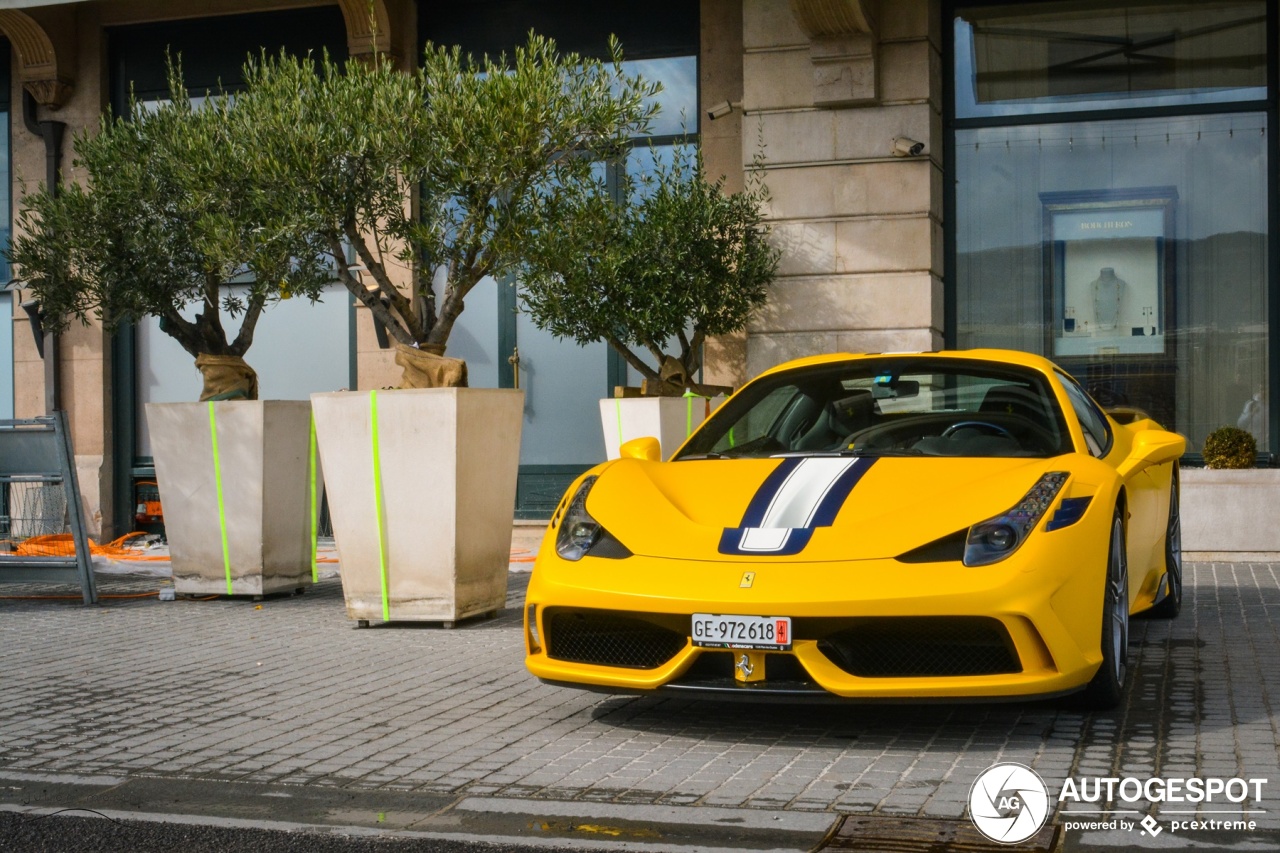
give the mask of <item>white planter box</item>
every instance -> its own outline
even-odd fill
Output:
[[[438,621],[447,623],[503,609],[505,604],[523,411],[523,392],[505,389],[447,388],[376,392],[381,493],[376,493],[370,392],[337,392],[312,395],[318,440],[349,618],[363,621]],[[384,559],[387,586],[384,611],[383,582]]]
[[[667,459],[725,398],[641,397],[601,399],[600,404],[603,432],[608,460],[618,458],[620,445],[635,438],[654,437],[660,440],[662,459]]]
[[[1215,470],[1185,467],[1181,472],[1181,507],[1184,554],[1190,559],[1213,560],[1280,560],[1280,530],[1276,509],[1280,504],[1280,469]]]
[[[311,584],[311,538],[308,493],[308,457],[310,404],[304,401],[231,401],[214,403],[231,595],[258,595],[303,589]],[[148,403],[146,410],[171,557],[175,591],[180,594],[229,594],[208,403]]]

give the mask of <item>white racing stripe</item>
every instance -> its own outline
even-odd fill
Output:
[[[809,458],[803,460],[787,477],[768,506],[759,528],[806,528],[812,524],[813,517],[824,499],[841,476],[860,460],[853,458]]]

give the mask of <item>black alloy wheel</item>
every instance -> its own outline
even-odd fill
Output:
[[[1121,699],[1126,678],[1129,631],[1129,605],[1127,560],[1124,522],[1121,507],[1116,507],[1112,522],[1102,609],[1101,641],[1102,661],[1098,671],[1085,689],[1082,698],[1085,705],[1092,709],[1103,710],[1115,707]]]

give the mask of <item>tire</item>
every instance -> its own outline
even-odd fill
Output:
[[[1129,623],[1127,555],[1122,511],[1118,506],[1113,516],[1108,555],[1106,577],[1102,599],[1101,651],[1103,659],[1098,671],[1085,689],[1081,698],[1086,707],[1097,710],[1114,708],[1120,701],[1126,681]]]
[[[1166,536],[1165,552],[1166,574],[1169,586],[1167,595],[1150,610],[1153,617],[1170,619],[1176,617],[1181,609],[1183,597],[1183,571],[1179,489],[1176,475],[1171,485],[1169,518]]]

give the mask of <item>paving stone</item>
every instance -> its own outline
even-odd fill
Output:
[[[355,630],[345,616],[338,582],[323,581],[304,597],[268,599],[258,611],[246,600],[185,601],[113,600],[96,609],[49,601],[0,601],[0,769],[153,775],[443,793],[638,803],[694,804],[960,817],[974,777],[996,761],[1026,762],[1054,787],[1069,775],[1235,775],[1280,779],[1276,702],[1280,702],[1280,639],[1271,617],[1280,607],[1280,567],[1272,564],[1188,564],[1184,613],[1176,620],[1135,619],[1131,626],[1130,684],[1121,708],[1088,714],[1067,703],[816,707],[744,706],[653,698],[608,697],[538,684],[523,670],[520,607],[526,576],[513,574],[508,608],[500,617],[451,630],[412,625]],[[104,576],[102,592],[140,591],[151,581]]]

